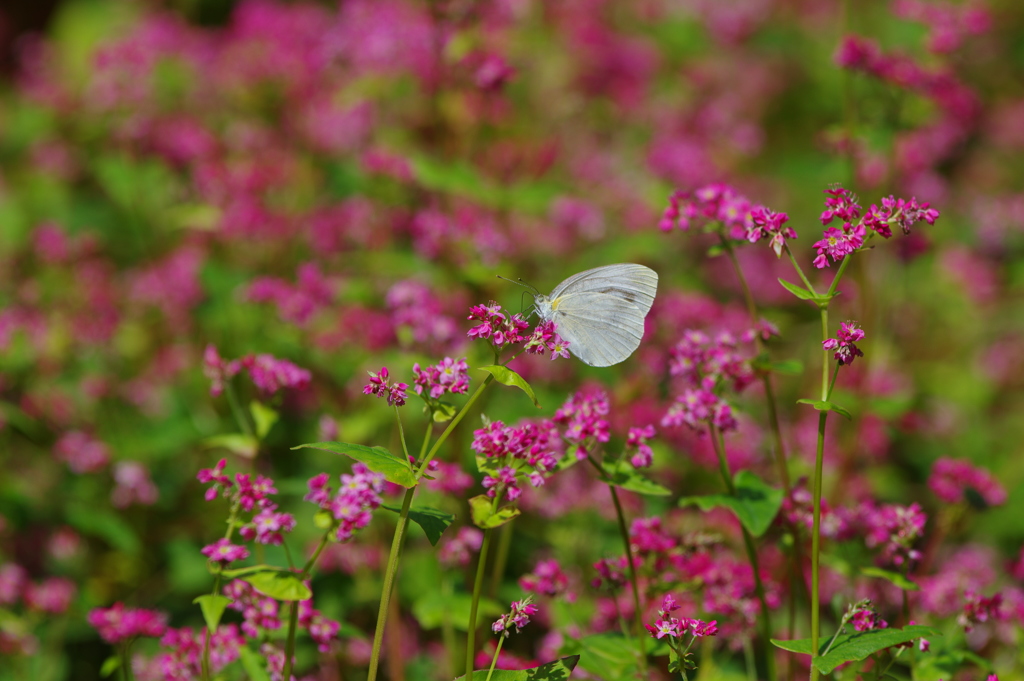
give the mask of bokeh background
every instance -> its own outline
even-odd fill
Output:
[[[575,271],[612,262],[644,262],[662,277],[644,345],[626,364],[600,371],[575,361],[517,360],[548,414],[581,385],[600,385],[611,395],[613,432],[620,445],[628,427],[656,423],[672,399],[665,359],[685,328],[741,327],[746,314],[736,277],[705,234],[657,229],[671,192],[725,181],[756,203],[787,213],[799,237],[792,245],[809,272],[825,188],[841,182],[869,205],[891,194],[930,202],[942,218],[858,256],[845,277],[832,319],[857,319],[866,331],[865,357],[840,375],[838,400],[856,417],[831,420],[825,494],[837,506],[868,496],[887,503],[920,503],[932,519],[931,571],[955,564],[985,572],[984,592],[1021,587],[1014,565],[1022,545],[1024,406],[1024,6],[1014,0],[979,2],[764,0],[347,0],[331,2],[62,0],[45,3],[9,2],[0,9],[0,560],[24,567],[36,584],[60,577],[57,612],[12,598],[1,605],[0,679],[92,679],[111,650],[84,621],[89,609],[118,601],[167,611],[174,626],[201,626],[192,598],[210,588],[200,548],[221,533],[225,508],[205,502],[195,473],[231,453],[209,438],[236,432],[229,404],[211,395],[201,356],[210,343],[226,358],[268,353],[311,371],[309,387],[282,390],[266,400],[280,415],[257,459],[299,517],[298,545],[316,535],[300,499],[311,474],[347,470],[340,458],[288,447],[325,438],[397,448],[391,411],[361,394],[367,371],[386,365],[399,378],[446,355],[488,364],[488,353],[467,344],[467,307],[494,299],[513,310],[524,308],[520,290],[494,276],[521,277],[545,292]],[[765,317],[782,331],[770,346],[773,358],[802,360],[805,371],[777,378],[794,480],[811,470],[816,414],[794,400],[814,394],[820,358],[817,313],[776,283],[794,273],[762,243],[740,249],[741,263]],[[616,531],[600,487],[582,478],[536,498],[515,531],[504,583],[514,598],[516,579],[546,555],[573,567],[584,593],[593,561],[616,551]],[[384,518],[322,571],[317,607],[346,625],[323,678],[359,678],[393,521]],[[401,586],[408,679],[434,678],[437,634],[411,607],[438,575],[429,545],[415,537]],[[1008,494],[1006,504],[947,516],[926,483],[935,460],[950,456],[990,470]],[[677,496],[716,489],[714,461],[705,442],[679,430],[657,439],[654,475]],[[737,404],[744,426],[730,442],[734,464],[773,476],[762,398],[753,393]],[[1023,678],[1016,615],[970,644],[1011,678]],[[482,410],[507,422],[538,413],[520,394],[491,391]],[[700,528],[700,514],[634,497],[633,514],[668,513],[681,528]],[[467,427],[446,457],[473,472]],[[539,641],[527,638],[512,650],[528,660]],[[422,430],[422,416],[410,405],[406,430]],[[300,651],[306,670],[319,660],[311,644]],[[464,501],[436,499],[465,518]],[[258,394],[242,381],[243,404]]]

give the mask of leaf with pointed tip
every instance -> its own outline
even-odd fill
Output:
[[[219,625],[223,613],[226,608],[233,600],[228,597],[217,594],[207,594],[195,598],[192,602],[200,605],[208,631],[216,631]]]
[[[99,672],[100,677],[103,678],[109,677],[121,667],[121,655],[112,655],[104,661]]]
[[[203,440],[203,445],[208,448],[223,448],[237,455],[247,459],[251,459],[255,457],[259,446],[257,439],[251,436],[238,433],[211,436]]]
[[[718,507],[726,507],[733,511],[744,527],[755,537],[761,536],[770,526],[781,507],[783,496],[782,490],[771,487],[751,472],[746,470],[738,472],[734,477],[735,495],[723,494],[685,497],[679,500],[679,506],[694,504],[704,511]]]
[[[364,464],[373,472],[383,474],[388,481],[409,488],[416,486],[417,482],[411,466],[408,460],[391,452],[383,447],[377,446],[372,448],[362,445],[338,442],[316,442],[295,446],[290,449],[310,448],[317,449],[347,456]]]
[[[797,404],[806,404],[810,405],[815,409],[819,411],[831,411],[839,414],[850,420],[853,418],[849,411],[831,402],[823,400],[813,400],[804,398],[797,400]]]
[[[262,441],[279,418],[278,412],[255,399],[250,402],[250,411],[255,425],[257,438]]]
[[[409,512],[409,518],[423,529],[431,545],[436,546],[443,533],[454,521],[457,516],[428,507],[412,507]],[[395,506],[381,505],[385,509],[401,514],[401,508]]]
[[[625,490],[648,496],[666,496],[671,495],[671,491],[646,477],[631,467],[623,466],[617,470],[602,466],[607,478],[607,483]]]
[[[470,499],[471,515],[474,524],[482,529],[492,529],[505,524],[520,515],[521,511],[514,506],[507,506],[493,511],[493,501],[485,495],[479,495]]]
[[[514,371],[504,366],[498,365],[482,366],[478,369],[488,372],[493,376],[495,380],[504,385],[517,387],[524,391],[532,401],[537,408],[541,407],[532,388],[527,381]]]
[[[283,601],[297,601],[310,599],[312,594],[310,590],[295,573],[279,570],[281,571],[269,571],[261,572],[241,578],[262,594]]]
[[[258,654],[246,646],[241,646],[239,649],[240,658],[242,666],[248,677],[249,681],[271,681],[266,669],[267,659],[264,655]]]
[[[816,297],[815,294],[804,288],[780,278],[778,280],[783,287],[799,299],[804,300],[812,300]]]
[[[920,586],[906,576],[897,572],[890,571],[871,566],[862,568],[860,572],[866,576],[884,579],[904,590],[911,591],[916,591],[920,590]]]
[[[846,662],[863,660],[874,653],[889,647],[925,637],[932,638],[941,636],[940,632],[930,627],[919,625],[911,625],[900,629],[892,628],[840,634],[827,653],[813,659],[812,663],[821,673],[828,674],[840,665]],[[787,651],[811,655],[811,639],[804,639],[784,641],[772,639],[774,645]],[[828,648],[830,639],[823,637],[820,642],[819,650],[823,651]]]
[[[533,668],[521,670],[495,670],[489,677],[491,681],[564,681],[568,679],[580,660],[580,655],[573,655]],[[474,674],[474,679],[478,678],[483,679],[488,677],[488,670],[476,670]],[[459,677],[454,681],[461,681],[465,679],[465,675]]]

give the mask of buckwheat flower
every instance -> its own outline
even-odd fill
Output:
[[[202,676],[202,664],[204,644],[208,634],[205,628],[195,633],[189,626],[178,629],[169,628],[160,640],[160,647],[168,651],[157,655],[157,661],[165,679],[194,679]],[[236,624],[226,624],[219,627],[210,638],[209,650],[210,670],[213,674],[218,674],[224,667],[238,659],[240,648],[247,645]]]
[[[870,607],[863,607],[856,609],[850,620],[853,624],[855,630],[859,632],[871,630],[888,628],[888,623],[883,619]]]
[[[912,546],[922,536],[927,517],[918,504],[914,503],[909,506],[887,505],[876,508],[865,518],[866,532],[865,543],[870,548],[882,546],[881,560],[901,567],[905,562],[918,560],[922,554]]]
[[[391,384],[387,367],[383,367],[378,373],[368,372],[371,381],[363,388],[363,393],[367,395],[373,395],[386,398],[389,406],[403,406],[406,402],[406,391],[409,385],[401,381]]]
[[[166,632],[167,614],[153,610],[125,608],[119,601],[109,608],[95,608],[88,613],[87,618],[89,625],[96,629],[103,640],[108,643],[114,645],[140,637],[160,637]]]
[[[240,508],[246,511],[250,511],[257,507],[262,508],[274,506],[269,496],[277,493],[273,480],[265,476],[258,474],[254,477],[248,474],[236,473],[235,478],[238,489],[236,496]]]
[[[10,606],[15,604],[21,599],[23,592],[29,581],[28,572],[20,566],[14,563],[6,563],[0,566],[0,605],[5,606]]]
[[[701,187],[692,192],[675,191],[669,198],[669,203],[659,223],[659,228],[663,231],[670,231],[674,226],[686,232],[692,227],[700,227],[710,223],[719,223],[731,239],[739,240],[747,239],[749,231],[752,226],[751,213],[757,207],[731,187],[720,183]]]
[[[244,525],[239,529],[240,535],[248,541],[255,541],[260,544],[279,545],[283,544],[283,533],[289,532],[294,529],[296,522],[293,516],[287,513],[279,513],[275,511],[276,506],[270,504],[253,517],[252,522]]]
[[[823,238],[812,245],[817,250],[817,256],[813,262],[816,268],[823,268],[829,266],[828,257],[834,262],[838,262],[862,246],[866,235],[865,227],[861,224],[853,225],[846,223],[842,229],[830,227],[824,231]]]
[[[438,399],[446,393],[459,394],[465,394],[468,390],[469,384],[468,365],[465,358],[456,360],[446,356],[439,364],[422,369],[418,363],[413,366],[414,380],[414,390],[419,394],[427,393],[431,399]]]
[[[832,220],[837,218],[844,223],[851,223],[857,220],[861,214],[861,207],[857,202],[856,196],[852,192],[836,185],[824,191],[828,196],[825,201],[826,209],[821,215],[820,219],[823,226],[830,224]]]
[[[1006,614],[1002,612],[1003,595],[998,592],[987,598],[972,590],[967,590],[964,594],[964,607],[957,617],[957,623],[964,627],[965,632],[970,632],[977,624],[986,622],[990,619],[995,620],[1001,620],[1006,619]]]
[[[239,360],[227,361],[221,358],[215,346],[209,343],[205,348],[204,355],[203,370],[204,374],[211,382],[210,395],[216,397],[222,394],[226,383],[229,379],[240,371],[241,365]]]
[[[121,461],[115,464],[113,473],[115,487],[111,494],[111,504],[118,508],[125,508],[132,504],[151,505],[157,501],[158,492],[149,475],[149,471],[143,464],[133,461]]]
[[[910,227],[918,222],[923,221],[933,225],[940,215],[938,210],[930,208],[927,202],[919,204],[915,197],[908,200],[900,199],[891,196],[882,199],[883,206],[906,234],[910,234]]]
[[[648,425],[642,428],[632,427],[629,430],[626,445],[627,453],[632,452],[629,459],[634,468],[646,468],[651,466],[653,462],[653,451],[647,441],[655,436],[656,432],[653,425]]]
[[[26,608],[31,611],[52,614],[60,614],[65,612],[70,606],[73,599],[77,592],[77,586],[68,579],[53,576],[38,583],[30,583],[26,585],[22,595]]]
[[[243,546],[233,544],[226,538],[222,538],[216,542],[205,547],[201,551],[210,561],[226,564],[244,559],[249,556],[249,551]]]
[[[928,486],[942,502],[950,503],[972,502],[971,492],[973,491],[988,506],[1000,506],[1006,502],[1007,496],[1005,488],[984,469],[974,467],[969,462],[946,457],[942,457],[935,462],[928,480]]]
[[[686,425],[700,433],[709,423],[724,432],[738,429],[738,423],[733,415],[731,406],[708,389],[687,389],[680,395],[662,418],[661,423],[663,427]]]
[[[510,634],[509,629],[514,626],[518,634],[529,623],[530,617],[537,612],[538,606],[532,603],[532,596],[528,596],[520,601],[512,602],[510,612],[504,615],[492,624],[492,631],[497,634],[500,634],[506,637]]]
[[[551,353],[551,360],[561,357],[568,358],[568,348],[570,344],[557,334],[557,327],[553,321],[541,321],[534,329],[532,335],[525,341],[524,348],[527,353],[543,355],[549,349]]]
[[[509,501],[516,501],[521,495],[521,490],[518,486],[517,481],[516,470],[510,466],[504,466],[498,469],[496,475],[485,475],[482,482],[483,487],[487,490],[487,496],[493,498],[501,494]]]
[[[760,206],[751,211],[751,226],[747,229],[746,239],[753,244],[763,238],[769,239],[769,244],[777,257],[781,257],[783,248],[787,239],[797,239],[797,233],[790,227],[785,227],[784,223],[788,221],[788,215],[784,213],[777,213]]]
[[[664,531],[660,517],[655,516],[648,518],[638,518],[631,523],[629,531],[630,542],[633,549],[638,556],[647,556],[652,554],[665,553],[677,546],[677,540]]]
[[[242,365],[248,372],[252,381],[260,392],[266,396],[272,395],[285,388],[296,389],[302,389],[308,386],[311,380],[311,373],[286,360],[278,359],[268,354],[248,355],[240,360]]]
[[[717,620],[713,620],[709,622],[705,622],[701,620],[693,619],[689,621],[692,634],[696,638],[701,638],[707,636],[716,636],[718,632]]]
[[[621,556],[616,558],[601,559],[593,564],[594,569],[598,572],[599,577],[594,579],[591,583],[594,588],[598,588],[605,584],[613,591],[619,589],[627,583],[626,572],[628,563],[625,556]]]
[[[325,474],[318,475],[309,481],[310,493],[306,495],[305,499],[313,502],[330,513],[338,524],[335,536],[339,542],[347,541],[370,522],[373,511],[377,509],[382,502],[380,495],[384,487],[384,475],[370,472],[363,464],[357,463],[352,466],[352,475],[341,475],[342,485],[336,496],[332,496]]]
[[[520,578],[518,582],[521,588],[529,592],[541,594],[551,597],[559,596],[567,591],[569,584],[569,578],[555,559],[539,561],[532,572]]]
[[[553,422],[562,427],[562,436],[575,456],[581,460],[586,458],[588,450],[597,443],[607,443],[610,438],[610,427],[606,417],[610,410],[607,394],[599,390],[581,390],[570,397],[555,413]]]
[[[323,616],[321,612],[314,609],[312,599],[299,601],[298,623],[309,632],[310,636],[317,645],[319,652],[326,653],[330,651],[331,643],[336,641],[340,628],[340,623]]]
[[[838,361],[840,365],[847,365],[852,364],[855,358],[863,356],[863,352],[854,344],[865,338],[865,332],[857,326],[857,322],[842,322],[836,338],[826,340],[822,342],[824,351],[834,350],[834,359]]]
[[[429,489],[436,490],[446,494],[458,496],[470,488],[475,484],[475,479],[458,464],[453,462],[447,462],[433,459],[428,466],[428,472],[433,479],[423,480]]]
[[[66,463],[71,471],[77,474],[91,473],[102,469],[109,463],[110,455],[108,447],[102,442],[83,431],[73,430],[63,434],[54,445],[53,451],[56,458]]]
[[[215,483],[205,492],[205,500],[211,501],[221,493],[225,496],[229,496],[231,488],[235,485],[229,477],[223,473],[226,466],[226,459],[221,459],[213,469],[201,469],[197,475],[197,479],[203,483]]]
[[[443,543],[438,551],[438,562],[447,567],[464,567],[470,564],[472,556],[480,550],[483,540],[483,534],[479,529],[469,526],[462,526],[454,538],[449,539]]]
[[[241,628],[244,634],[252,638],[258,638],[264,633],[280,629],[283,625],[279,612],[279,603],[276,599],[260,594],[248,583],[240,579],[234,579],[223,586],[222,593],[232,600],[227,607],[242,613],[243,621]]]

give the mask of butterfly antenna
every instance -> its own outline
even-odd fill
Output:
[[[540,292],[536,288],[529,284],[525,282],[520,278],[516,280],[513,280],[500,275],[496,275],[498,278],[509,282],[526,288],[530,290],[534,295],[538,295]]]

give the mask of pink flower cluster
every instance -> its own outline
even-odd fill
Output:
[[[69,608],[78,589],[70,580],[60,577],[50,577],[37,582],[30,582],[28,572],[22,567],[14,563],[0,564],[0,606],[14,606],[20,599],[28,611],[37,613],[62,614]]]
[[[689,634],[696,638],[702,638],[706,636],[715,636],[718,632],[717,621],[706,622],[698,619],[676,618],[671,614],[681,608],[673,596],[669,594],[664,597],[663,603],[658,612],[659,618],[654,625],[644,625],[653,637],[660,639],[667,636],[674,639],[679,639]]]
[[[423,283],[412,279],[397,282],[387,292],[386,301],[391,317],[391,322],[396,329],[406,328],[411,333],[412,341],[421,347],[448,347],[457,337],[457,321],[446,315],[440,303],[444,297],[432,291]]]
[[[969,633],[977,624],[986,622],[990,620],[1001,620],[1006,619],[1006,613],[1002,611],[1003,601],[1002,593],[997,592],[990,597],[982,597],[979,593],[969,590],[964,593],[965,604],[962,611],[957,617],[957,622]]]
[[[313,502],[329,512],[338,524],[336,539],[340,542],[347,541],[370,522],[373,510],[379,507],[382,502],[380,495],[384,485],[384,475],[370,472],[362,463],[354,463],[351,475],[345,474],[341,476],[341,486],[336,495],[332,496],[332,490],[327,485],[329,478],[328,474],[322,473],[309,480],[308,484],[310,491],[303,499]]]
[[[189,626],[178,629],[169,628],[160,641],[161,648],[168,650],[157,655],[157,665],[164,678],[169,681],[181,679],[194,679],[202,677],[202,663],[204,644],[208,634],[205,628],[195,633]],[[241,648],[245,646],[245,637],[239,633],[237,625],[227,624],[219,627],[209,640],[210,673],[216,674],[239,657]]]
[[[285,388],[302,389],[310,385],[311,373],[286,360],[278,359],[269,354],[247,355],[239,359],[228,361],[221,358],[216,348],[212,344],[207,346],[204,355],[204,373],[211,381],[211,396],[219,396],[223,391],[227,381],[242,369],[246,369],[255,386],[265,398]]]
[[[691,192],[675,191],[669,198],[669,205],[664,212],[658,228],[666,232],[676,227],[684,231],[710,223],[719,223],[729,237],[735,240],[758,240],[750,238],[752,232],[759,229],[753,222],[752,212],[760,207],[752,203],[730,186],[718,183],[705,186]],[[791,237],[783,233],[786,238],[795,238],[795,234]]]
[[[249,551],[243,546],[233,544],[228,538],[221,538],[214,543],[206,546],[200,551],[211,561],[225,565],[239,560],[243,560],[248,557]]]
[[[445,541],[438,550],[438,562],[447,567],[464,567],[470,564],[472,556],[476,554],[482,546],[483,534],[479,529],[469,526],[462,526],[455,536]]]
[[[95,608],[88,613],[87,620],[90,626],[97,630],[103,640],[110,644],[115,645],[132,640],[137,637],[162,637],[167,628],[167,614],[158,611],[130,608],[126,609],[120,601],[108,608]]]
[[[431,399],[437,400],[446,393],[459,394],[465,394],[468,390],[469,385],[468,364],[465,358],[456,360],[446,356],[440,363],[422,369],[418,363],[414,364],[413,370],[415,391],[419,394],[427,393]]]
[[[406,390],[408,389],[408,384],[403,382],[391,383],[389,371],[385,366],[378,372],[368,372],[370,379],[369,383],[363,387],[363,393],[367,395],[374,395],[382,398],[386,398],[389,406],[404,406],[407,398]]]
[[[500,634],[506,637],[510,634],[510,629],[514,626],[518,634],[530,621],[530,617],[537,612],[538,606],[532,603],[532,597],[529,596],[521,601],[516,601],[512,602],[510,612],[504,615],[494,622],[492,626],[492,631],[497,634]]]
[[[267,632],[281,629],[282,623],[279,613],[279,603],[273,598],[261,595],[248,583],[240,579],[234,579],[223,586],[222,594],[233,600],[227,608],[242,613],[243,621],[241,627],[242,633],[251,638],[257,638]]]
[[[522,576],[519,580],[519,586],[529,592],[555,597],[566,594],[568,599],[572,601],[572,595],[566,593],[569,586],[569,578],[557,561],[553,559],[539,561],[532,572]]]
[[[953,504],[971,500],[968,491],[973,490],[984,502],[988,506],[1000,506],[1007,501],[1007,493],[1004,487],[986,470],[972,466],[969,462],[946,457],[942,457],[935,462],[928,480],[928,486],[942,502]]]
[[[932,53],[949,53],[959,48],[967,36],[980,35],[990,30],[992,23],[991,16],[987,10],[975,3],[965,3],[961,4],[918,0],[896,0],[891,4],[894,16],[924,24],[929,27],[928,48]]]
[[[837,332],[837,338],[831,338],[822,342],[823,350],[828,351],[834,350],[834,358],[841,365],[851,365],[856,357],[863,357],[863,352],[854,344],[865,338],[865,332],[857,326],[857,322],[842,322],[840,328]]]
[[[751,225],[747,232],[746,237],[749,242],[754,243],[764,238],[769,240],[769,245],[777,257],[781,257],[787,239],[796,239],[797,235],[794,229],[784,226],[789,216],[785,213],[776,213],[764,207],[758,206],[751,211]]]
[[[648,442],[651,438],[655,437],[656,433],[654,426],[649,424],[643,427],[631,427],[628,432],[626,446],[626,453],[629,457],[630,463],[636,468],[649,468],[653,463],[653,451]]]
[[[554,423],[562,427],[562,436],[569,447],[569,451],[579,460],[585,459],[590,449],[599,443],[607,443],[610,438],[610,427],[606,418],[610,410],[608,395],[602,390],[580,390],[574,394],[556,411],[553,419]]]
[[[703,331],[688,329],[683,332],[682,339],[670,349],[669,364],[669,374],[674,377],[678,376],[691,386],[704,388],[710,390],[724,383],[729,383],[734,391],[740,392],[755,380],[755,374],[750,364],[751,354],[740,351],[740,343],[732,333],[723,331],[711,336]],[[755,330],[742,335],[744,341],[753,340]]]
[[[856,631],[860,632],[877,629],[883,629],[888,628],[888,623],[883,619],[879,615],[869,603],[868,603],[854,610],[850,620]]]
[[[927,516],[916,502],[907,506],[889,505],[873,508],[865,519],[865,543],[870,548],[882,546],[880,558],[883,562],[899,567],[908,562],[917,561],[921,556],[920,552],[912,547],[923,535]]]
[[[531,332],[529,322],[520,313],[508,314],[502,311],[500,305],[493,301],[486,305],[478,305],[471,308],[468,320],[481,322],[467,332],[470,338],[489,340],[493,348],[497,351],[510,346],[522,344],[528,353],[542,355],[550,349],[552,360],[558,357],[568,358],[568,343],[557,335],[556,328],[552,321],[542,321]]]
[[[552,422],[546,420],[539,423],[527,422],[518,427],[506,426],[502,421],[494,421],[475,431],[471,446],[474,451],[487,459],[484,464],[485,475],[482,483],[489,497],[503,496],[509,501],[515,501],[520,497],[519,474],[523,473],[534,487],[540,487],[558,464],[560,450],[557,430]]]
[[[259,277],[249,284],[247,295],[248,299],[255,302],[268,302],[275,305],[282,320],[301,326],[307,323],[316,312],[326,308],[332,304],[334,295],[333,287],[315,263],[305,263],[299,266],[295,285],[275,277]]]
[[[710,390],[702,388],[698,389],[687,388],[678,396],[661,420],[661,426],[668,427],[686,425],[695,430],[701,431],[709,424],[714,426],[723,432],[734,430],[738,427],[738,423],[733,415],[731,407],[728,403]]]
[[[75,430],[64,433],[55,443],[53,451],[56,458],[66,463],[73,473],[82,474],[95,472],[106,467],[110,460],[110,453],[108,447],[101,441],[82,431]]]

